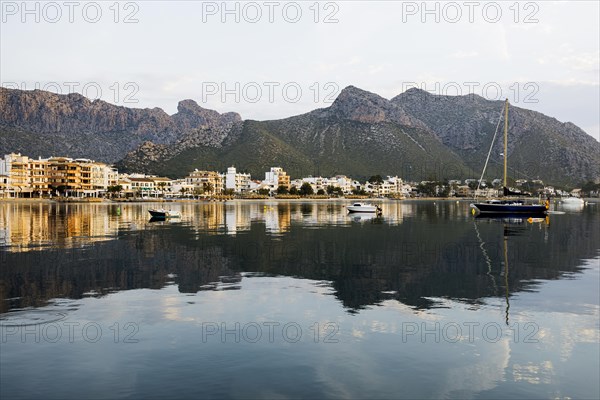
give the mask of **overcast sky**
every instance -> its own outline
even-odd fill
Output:
[[[178,100],[193,99],[205,108],[239,112],[244,119],[276,119],[328,106],[343,87],[353,85],[390,99],[413,85],[438,94],[477,94],[492,99],[507,98],[517,106],[536,110],[564,121],[572,121],[598,140],[600,134],[599,1],[529,2],[401,2],[343,1],[327,2],[174,2],[152,1],[116,2],[37,2],[1,1],[2,19],[0,35],[0,80],[3,87],[38,88],[65,93],[74,91],[116,104],[132,107],[160,107],[170,114],[176,112]]]

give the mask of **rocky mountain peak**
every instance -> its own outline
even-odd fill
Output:
[[[206,109],[198,105],[194,100],[188,99],[178,102],[178,112],[171,117],[182,130],[199,129],[229,125],[242,119],[239,114],[231,112],[230,113],[222,114],[214,110]]]
[[[373,123],[392,122],[404,125],[409,125],[425,127],[420,121],[406,113],[404,109],[396,104],[378,95],[358,88],[353,86],[348,86],[342,90],[334,102],[328,110],[328,114],[344,119],[348,119],[366,123]]]
[[[51,149],[54,153],[75,157],[93,158],[104,161],[115,161],[122,158],[126,153],[146,141],[151,141],[157,144],[173,143],[202,129],[227,127],[241,119],[238,113],[227,113],[222,115],[216,111],[203,108],[192,100],[184,100],[178,103],[178,112],[170,117],[162,108],[129,108],[112,104],[99,99],[93,101],[77,93],[63,95],[41,90],[27,91],[0,87],[0,152],[20,151],[26,154],[45,154]],[[215,138],[210,138],[205,134],[194,140],[209,144],[222,141],[223,134],[221,129]]]

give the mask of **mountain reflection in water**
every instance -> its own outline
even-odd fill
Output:
[[[239,290],[241,280],[258,276],[287,276],[327,282],[349,314],[390,299],[396,300],[418,310],[443,306],[437,299],[448,298],[476,306],[486,297],[510,297],[514,292],[535,290],[538,280],[555,279],[580,271],[580,260],[597,257],[600,240],[598,207],[586,207],[583,211],[552,216],[546,221],[530,223],[524,220],[508,221],[472,218],[466,202],[382,202],[383,216],[376,218],[356,218],[347,214],[344,201],[314,202],[239,202],[221,203],[170,203],[171,208],[182,212],[181,220],[150,222],[147,210],[153,204],[90,204],[0,203],[0,254],[2,265],[0,275],[0,313],[19,308],[43,306],[53,299],[103,295],[117,291],[144,288],[160,289],[173,282],[181,293],[194,293],[204,290]],[[504,237],[508,243],[506,256],[511,272],[505,275]]]

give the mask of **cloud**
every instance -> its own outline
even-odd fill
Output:
[[[460,51],[453,53],[449,56],[452,58],[461,59],[470,58],[474,58],[479,56],[479,52],[475,51]]]

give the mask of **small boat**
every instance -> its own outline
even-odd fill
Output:
[[[482,213],[490,213],[499,214],[503,213],[510,214],[529,214],[535,216],[539,214],[546,214],[549,208],[549,200],[546,200],[545,204],[526,204],[520,200],[503,199],[503,200],[494,199],[482,202],[473,203],[471,204],[473,215],[477,212]],[[503,154],[504,160],[504,169],[503,190],[505,198],[509,196],[519,196],[525,194],[518,191],[509,189],[507,183],[508,138],[508,118],[509,102],[506,98],[504,109],[504,150]],[[484,176],[493,147],[494,141],[500,124],[499,120],[492,142],[476,192],[478,191]]]
[[[583,206],[585,203],[583,199],[575,197],[567,197],[562,199],[561,198],[561,202],[566,205],[581,206]]]
[[[582,211],[584,209],[585,203],[582,199],[573,197],[569,197],[561,200],[560,208],[567,211],[571,212],[575,211],[576,212]]]
[[[348,211],[351,213],[374,213],[381,214],[382,212],[381,208],[379,206],[366,203],[355,203],[350,206],[347,206]]]
[[[162,209],[149,209],[148,211],[154,219],[155,218],[180,218],[181,216],[180,212],[170,210]]]

